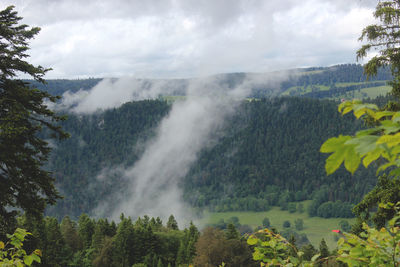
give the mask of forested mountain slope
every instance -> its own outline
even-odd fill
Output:
[[[185,199],[195,207],[209,207],[213,210],[265,210],[271,205],[279,205],[286,209],[289,201],[314,199],[311,214],[325,217],[338,216],[349,216],[350,210],[348,203],[356,203],[367,192],[371,189],[376,179],[374,170],[360,170],[353,177],[343,170],[327,177],[324,172],[324,155],[319,152],[319,147],[327,138],[341,134],[352,133],[362,125],[349,117],[341,117],[337,111],[337,102],[301,98],[285,97],[243,102],[234,115],[229,118],[224,126],[222,136],[214,146],[203,150],[198,159],[182,183]],[[72,135],[70,139],[56,144],[48,168],[55,173],[57,185],[64,197],[56,206],[48,209],[48,213],[61,217],[66,214],[77,216],[83,212],[91,212],[103,198],[113,193],[118,193],[118,189],[124,186],[118,173],[118,167],[130,165],[136,161],[143,151],[143,143],[154,135],[154,130],[162,118],[168,114],[171,106],[164,100],[147,100],[128,103],[117,109],[113,109],[93,115],[79,115],[69,114],[69,119],[63,123],[63,128]]]
[[[391,80],[392,78],[389,68],[383,68],[379,70],[377,75],[368,78],[364,75],[362,66],[357,64],[345,64],[329,67],[318,67],[299,69],[286,70],[269,73],[233,73],[221,74],[209,77],[204,77],[199,79],[214,79],[225,86],[232,87],[238,86],[245,81],[255,81],[251,89],[251,93],[249,97],[259,98],[273,96],[299,96],[313,98],[327,98],[331,99],[352,98],[374,98],[377,96],[386,94],[390,88],[387,85],[387,81]],[[67,91],[74,93],[80,90],[89,90],[102,80],[94,77],[89,79],[67,80],[48,80],[46,85],[33,81],[28,81],[35,87],[49,92],[54,95],[61,95]],[[163,84],[165,92],[159,94],[162,96],[180,96],[185,95],[185,88],[195,79],[135,79],[135,81],[142,81],[135,86],[141,86],[140,90],[146,90],[154,84]],[[270,82],[275,80],[281,82]],[[175,90],[168,90],[173,87]],[[113,82],[117,79],[111,79]]]

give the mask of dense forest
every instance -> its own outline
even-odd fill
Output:
[[[374,169],[361,170],[352,176],[343,170],[331,176],[325,176],[323,165],[326,157],[318,151],[324,140],[340,133],[350,133],[361,128],[362,124],[347,116],[343,117],[337,113],[336,102],[301,98],[285,97],[243,102],[234,114],[228,118],[223,128],[221,136],[216,144],[203,150],[183,181],[184,199],[193,206],[203,209],[208,208],[212,211],[263,211],[276,204],[287,210],[289,202],[314,199],[309,212],[311,216],[332,217],[352,217],[351,206],[356,203],[375,185]],[[118,173],[105,171],[114,167],[132,165],[139,157],[143,151],[143,143],[154,135],[154,130],[162,118],[168,114],[171,105],[164,100],[146,100],[126,103],[122,107],[91,115],[82,115],[68,114],[69,119],[61,125],[72,136],[67,140],[54,144],[54,149],[47,167],[54,173],[57,185],[64,197],[56,206],[48,208],[47,214],[61,218],[67,214],[76,219],[82,212],[90,213],[102,198],[123,189]],[[100,174],[107,175],[107,179],[97,179]]]
[[[53,217],[36,218],[25,215],[19,218],[18,226],[29,230],[33,234],[24,242],[24,248],[28,251],[39,249],[43,252],[40,266],[50,267],[61,266],[79,267],[130,266],[139,267],[188,266],[192,264],[196,266],[218,266],[223,262],[229,266],[260,266],[252,257],[252,247],[247,244],[245,235],[235,226],[240,225],[238,221],[233,218],[225,226],[207,227],[201,233],[192,222],[184,229],[180,228],[172,214],[165,223],[159,217],[151,218],[145,215],[134,220],[121,214],[118,223],[104,219],[94,219],[85,214],[81,214],[75,222],[67,215],[60,221]],[[309,242],[304,234],[298,235],[294,230],[288,229],[281,232],[284,236],[304,253],[303,259],[308,260],[319,251]],[[326,243],[322,240],[318,249],[323,253],[329,253]],[[249,228],[246,233],[252,233],[253,229]],[[264,223],[263,227],[272,227]]]
[[[249,97],[259,98],[284,95],[289,88],[299,88],[312,87],[312,92],[300,93],[295,90],[290,91],[288,95],[297,96],[302,96],[312,98],[331,98],[342,93],[355,91],[360,89],[385,85],[392,77],[389,68],[380,68],[376,76],[372,76],[367,79],[362,66],[358,64],[345,64],[329,67],[310,68],[289,70],[273,73],[235,73],[221,74],[210,77],[204,77],[204,79],[211,78],[217,78],[216,81],[226,86],[233,88],[247,79],[263,80],[263,78],[277,76],[282,76],[287,77],[280,83],[272,82],[259,83],[253,86]],[[26,80],[31,86],[48,92],[54,95],[61,95],[67,91],[74,93],[80,90],[89,90],[102,80],[94,77],[89,79],[71,80],[62,79],[54,80],[49,80],[44,84],[30,80]],[[191,81],[191,79],[172,79],[166,80],[144,79],[137,79],[143,82],[141,85],[145,91],[153,82],[162,82],[164,85],[165,93],[161,93],[160,96],[181,96],[185,95],[185,89]],[[321,90],[320,86],[326,86],[328,90]],[[169,88],[175,88],[172,92]]]

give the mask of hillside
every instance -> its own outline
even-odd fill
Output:
[[[203,150],[181,185],[184,189],[184,199],[193,206],[218,211],[255,211],[266,210],[272,205],[279,205],[284,209],[288,209],[288,202],[313,199],[311,214],[326,217],[344,217],[351,216],[350,210],[351,204],[360,200],[363,195],[371,189],[375,182],[374,170],[362,170],[352,176],[343,170],[327,177],[323,168],[325,156],[318,152],[323,141],[332,136],[354,132],[362,126],[350,117],[342,117],[336,112],[337,103],[332,101],[323,101],[304,98],[285,97],[243,102],[233,115],[227,120],[217,143]],[[92,115],[80,115],[68,114],[69,119],[63,123],[63,128],[72,135],[70,139],[56,144],[48,167],[55,174],[57,186],[65,198],[49,209],[47,213],[59,217],[66,215],[77,216],[83,212],[89,213],[93,211],[101,200],[114,194],[118,197],[123,191],[124,183],[118,172],[119,167],[132,165],[143,152],[143,144],[154,135],[154,130],[162,118],[166,116],[171,108],[167,101],[159,100],[147,100],[128,103],[119,108]]]
[[[251,92],[249,97],[256,98],[275,96],[296,96],[312,98],[336,99],[337,100],[344,98],[374,98],[381,95],[384,96],[391,88],[386,84],[392,78],[388,68],[378,70],[378,75],[368,78],[364,75],[362,66],[355,64],[345,64],[329,67],[320,67],[286,70],[268,73],[234,73],[222,74],[200,78],[204,80],[213,79],[224,85],[232,88],[248,80],[255,81],[251,88]],[[55,95],[62,95],[66,92],[75,93],[81,90],[88,91],[102,80],[101,79],[89,78],[91,79],[67,80],[63,79],[57,80],[48,80],[46,85],[41,84],[32,80],[28,81],[35,87],[49,92]],[[185,95],[185,89],[194,79],[134,79],[140,87],[139,90],[146,90],[154,84],[163,84],[163,89],[158,96],[181,96]],[[111,79],[113,82],[117,79]]]

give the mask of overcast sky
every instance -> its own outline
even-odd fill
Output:
[[[119,77],[123,76],[167,78],[202,76],[211,74],[233,72],[264,72],[298,67],[321,66],[356,62],[355,53],[361,44],[358,39],[363,27],[374,22],[372,14],[378,0],[167,0],[0,0],[1,9],[14,4],[24,23],[43,28],[39,34],[31,43],[30,62],[54,69],[46,75],[47,79],[54,78]]]

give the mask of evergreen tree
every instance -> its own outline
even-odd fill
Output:
[[[54,180],[49,172],[44,170],[42,166],[48,158],[50,151],[48,143],[39,137],[38,133],[45,127],[53,130],[53,137],[63,138],[68,136],[52,123],[63,119],[52,112],[45,104],[46,99],[54,103],[57,99],[46,92],[31,88],[26,82],[16,78],[17,74],[26,74],[40,83],[44,83],[43,77],[48,70],[40,66],[34,66],[25,61],[27,57],[28,43],[41,29],[37,27],[31,28],[27,25],[19,24],[21,19],[14,10],[14,6],[10,6],[0,12],[0,152],[0,234],[3,234],[15,225],[15,217],[20,209],[28,213],[40,216],[43,212],[46,204],[54,204],[60,196],[53,184]]]
[[[92,242],[92,238],[94,231],[94,224],[91,218],[86,214],[82,214],[79,218],[78,223],[78,232],[79,236],[83,243],[83,248],[88,248],[91,246]]]
[[[303,230],[304,226],[304,221],[302,219],[298,218],[294,221],[294,222],[296,230],[300,231]]]
[[[162,261],[160,257],[158,260],[157,267],[163,267]]]
[[[128,219],[121,216],[121,221],[118,226],[117,232],[114,238],[113,253],[113,260],[114,264],[122,267],[126,267],[131,266],[134,262],[133,256],[134,232],[132,222],[130,218]],[[151,266],[155,266],[152,263]],[[146,254],[141,254],[144,255]]]
[[[329,257],[330,253],[329,255],[329,250],[327,245],[324,239],[322,239],[319,246],[319,250],[320,256],[319,258],[321,259]],[[319,263],[318,266],[323,266],[323,264],[321,263]]]
[[[235,224],[229,223],[231,224],[228,224],[225,235],[226,239],[239,239],[239,233],[234,225]]]
[[[42,265],[48,267],[58,267],[65,266],[67,257],[67,253],[65,245],[65,242],[61,233],[60,227],[56,218],[48,217],[45,220],[45,233],[46,233],[43,251]]]
[[[314,255],[318,253],[318,252],[311,243],[306,245],[302,246],[300,250],[303,252],[304,252],[303,257],[304,260],[310,261]]]
[[[76,252],[82,248],[82,242],[79,236],[77,231],[75,222],[71,221],[71,219],[67,216],[65,216],[62,221],[60,227],[61,232],[64,239],[66,243],[70,248],[72,252]]]
[[[170,216],[167,222],[167,228],[173,230],[178,230],[178,226],[177,222],[174,217],[175,216],[171,215]]]
[[[267,218],[265,217],[262,222],[262,226],[265,228],[269,228],[271,226],[269,218]]]
[[[112,255],[113,249],[112,238],[107,236],[103,239],[100,252],[96,255],[96,256],[93,261],[93,266],[96,267],[111,267],[112,265]]]
[[[390,66],[393,77],[393,81],[391,82],[392,88],[392,93],[398,100],[400,97],[400,29],[399,23],[400,17],[400,0],[389,0],[385,1],[379,1],[379,2],[374,13],[375,18],[379,20],[379,24],[370,25],[363,29],[360,40],[365,40],[368,42],[357,51],[357,58],[365,58],[371,49],[378,50],[379,54],[372,57],[364,67],[364,72],[369,76],[377,74],[379,68],[385,66]]]

